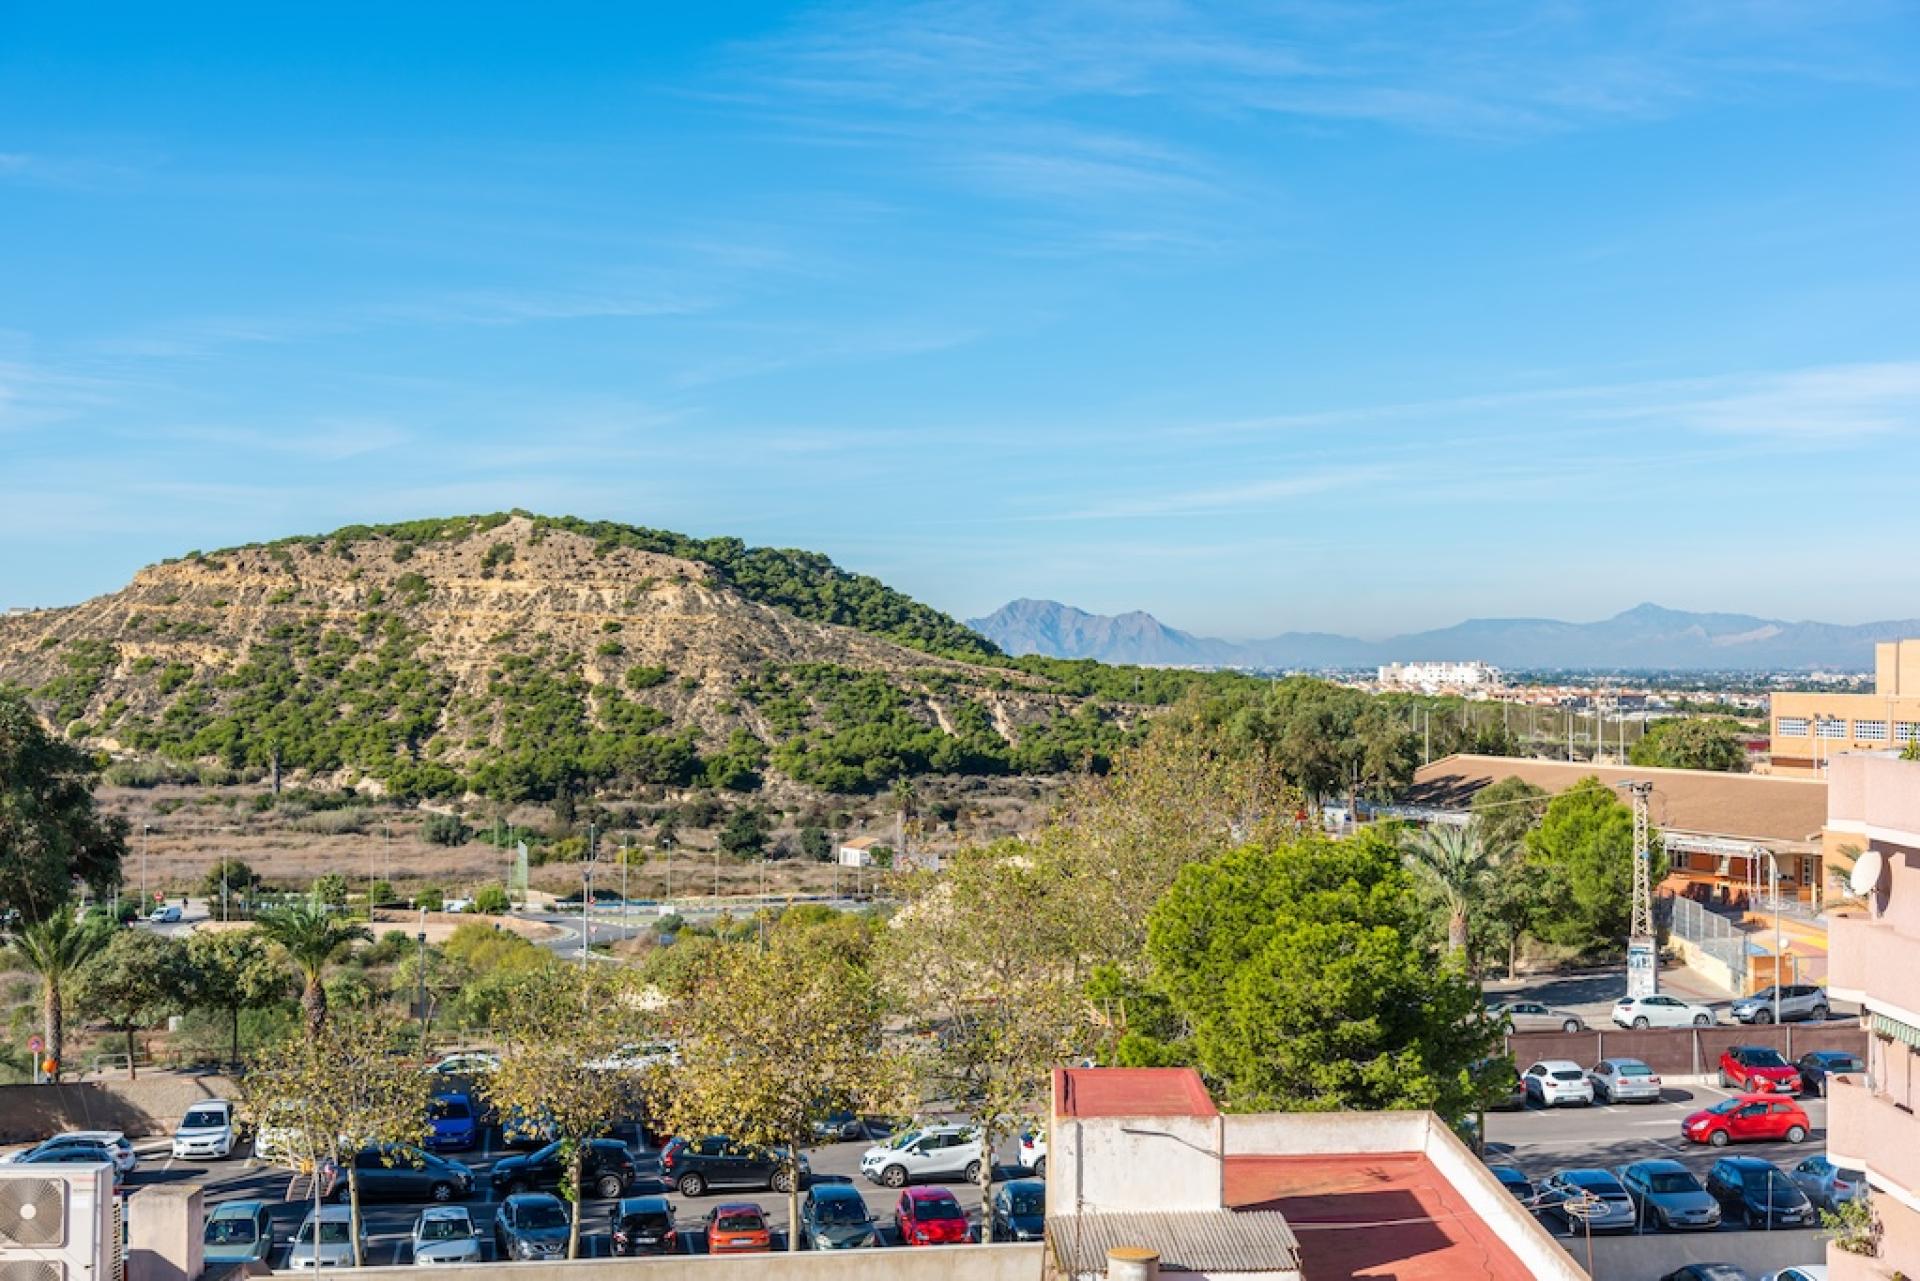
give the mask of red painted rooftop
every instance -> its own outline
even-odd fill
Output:
[[[1229,1209],[1281,1211],[1298,1238],[1303,1272],[1314,1281],[1365,1278],[1399,1281],[1454,1281],[1459,1278],[1525,1281],[1533,1275],[1422,1153],[1229,1157],[1225,1164],[1225,1197]]]
[[[1090,1069],[1055,1069],[1053,1076],[1053,1111],[1056,1116],[1077,1118],[1171,1116],[1214,1117],[1219,1113],[1197,1072],[1188,1068],[1094,1068]]]

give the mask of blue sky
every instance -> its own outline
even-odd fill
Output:
[[[1392,4],[934,3],[872,5],[0,6],[0,604],[68,603],[121,585],[139,565],[186,550],[359,522],[519,506],[818,549],[964,617],[1030,594],[1241,638],[1303,627],[1380,634],[1498,613],[1596,618],[1641,601],[1843,621],[1920,614],[1920,558],[1912,554],[1920,436],[1920,9],[1878,3]]]

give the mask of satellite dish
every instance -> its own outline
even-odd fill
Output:
[[[1867,849],[1857,860],[1849,878],[1849,887],[1855,896],[1866,897],[1871,895],[1877,886],[1884,870],[1885,862],[1883,854],[1879,850]]]

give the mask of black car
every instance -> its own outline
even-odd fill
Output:
[[[997,1242],[1040,1241],[1044,1235],[1046,1182],[1039,1179],[1015,1179],[1000,1185],[992,1200],[988,1224],[989,1239]]]
[[[531,1153],[503,1158],[491,1169],[491,1184],[496,1193],[506,1195],[537,1190],[556,1190],[567,1180],[570,1172],[560,1142],[553,1142]],[[606,1200],[620,1195],[634,1182],[636,1171],[631,1154],[623,1143],[610,1139],[594,1139],[581,1148],[583,1190]]]
[[[551,1259],[563,1257],[572,1231],[567,1206],[552,1194],[529,1193],[509,1196],[501,1205],[495,1217],[496,1258],[501,1261]]]
[[[723,1136],[710,1136],[694,1141],[675,1137],[660,1152],[661,1178],[684,1196],[700,1196],[710,1189],[766,1189],[783,1194],[792,1190],[784,1152],[775,1149],[757,1148],[737,1144]],[[804,1155],[797,1164],[803,1184],[810,1170]]]
[[[609,1218],[612,1253],[621,1256],[675,1254],[680,1248],[673,1205],[660,1195],[621,1199],[612,1207]]]
[[[1768,1228],[1812,1226],[1817,1216],[1811,1201],[1790,1177],[1762,1158],[1750,1157],[1725,1157],[1715,1162],[1706,1179],[1706,1189],[1720,1205],[1726,1218]]]
[[[1737,1265],[1716,1262],[1690,1264],[1662,1276],[1659,1281],[1749,1281],[1748,1274]]]
[[[1808,1095],[1825,1095],[1827,1089],[1826,1078],[1829,1074],[1864,1073],[1866,1069],[1864,1062],[1858,1055],[1846,1051],[1830,1050],[1816,1050],[1802,1056],[1794,1063]]]
[[[351,1159],[361,1200],[420,1201],[446,1202],[465,1198],[472,1190],[473,1174],[465,1165],[411,1146],[387,1145],[362,1149]],[[351,1190],[345,1170],[331,1160],[322,1167],[322,1195],[337,1200],[346,1198]]]
[[[1507,1165],[1494,1165],[1489,1168],[1501,1185],[1523,1203],[1532,1203],[1537,1195],[1531,1182],[1524,1172],[1516,1167]]]

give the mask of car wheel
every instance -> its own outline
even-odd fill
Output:
[[[681,1176],[676,1185],[682,1195],[690,1197],[697,1197],[703,1195],[706,1190],[706,1182],[702,1175],[696,1172],[690,1172]]]
[[[455,1194],[454,1184],[444,1181],[437,1181],[430,1186],[430,1198],[435,1202],[443,1203],[453,1201]]]
[[[970,1184],[978,1184],[982,1166],[981,1161],[976,1160],[969,1163],[963,1174],[964,1181]]]
[[[1814,1006],[1810,1016],[1813,1021],[1825,1021],[1829,1019],[1830,1015],[1830,1011],[1828,1006],[1823,1004]]]
[[[1046,1178],[1047,1158],[1042,1156],[1034,1164],[1033,1169],[1035,1176],[1042,1179]]]
[[[1564,1021],[1562,1025],[1563,1032],[1568,1033],[1575,1033],[1581,1030],[1581,1025],[1579,1020],[1570,1018]]]
[[[1726,1147],[1729,1141],[1728,1131],[1722,1130],[1716,1130],[1709,1136],[1709,1143],[1715,1147]]]
[[[1724,1090],[1732,1088],[1727,1072],[1723,1069],[1718,1071],[1718,1087]]]
[[[793,1190],[793,1176],[786,1170],[775,1171],[770,1181],[770,1188],[774,1193],[787,1194]]]
[[[617,1197],[622,1190],[622,1180],[615,1174],[604,1174],[598,1179],[595,1185],[597,1195],[602,1199],[611,1199]]]
[[[1807,1133],[1804,1127],[1796,1124],[1789,1127],[1785,1137],[1790,1144],[1799,1144],[1805,1140]]]
[[[1650,1026],[1650,1022],[1647,1016],[1641,1015],[1635,1017],[1632,1021],[1633,1028],[1637,1030],[1642,1030],[1646,1029]]]
[[[1693,1017],[1693,1026],[1700,1027],[1710,1026],[1712,1022],[1711,1016],[1704,1014],[1700,1014]]]
[[[889,1165],[882,1172],[880,1179],[882,1185],[892,1189],[904,1188],[908,1182],[906,1169],[899,1165]]]

